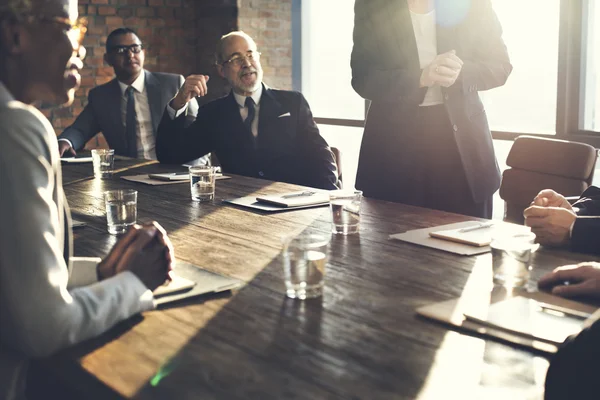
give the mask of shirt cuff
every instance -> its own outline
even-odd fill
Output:
[[[140,312],[151,310],[155,308],[154,298],[152,291],[145,286],[142,282],[133,272],[129,271],[125,271],[116,275],[115,277],[118,277],[127,281],[130,288],[131,292],[139,295]]]
[[[179,117],[180,115],[186,111],[188,107],[188,103],[187,103],[180,109],[176,111],[170,106],[170,101],[167,105],[167,110],[168,114],[171,119],[175,119]]]
[[[98,281],[97,270],[97,266],[101,259],[97,257],[71,257],[70,260],[71,265],[68,283],[68,289],[85,286],[89,285]]]
[[[58,138],[58,141],[64,141],[68,143],[71,147],[71,148],[75,148],[73,146],[73,144],[69,139],[63,138]]]

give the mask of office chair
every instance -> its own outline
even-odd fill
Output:
[[[514,142],[507,159],[507,164],[510,168],[504,171],[500,188],[500,196],[505,202],[504,221],[524,224],[523,210],[528,207],[535,196],[543,189],[552,189],[565,196],[579,196],[592,182],[597,156],[597,150],[592,146],[581,143],[527,136],[520,136]]]
[[[341,152],[338,148],[334,147],[330,148],[334,156],[337,168],[338,178],[338,183],[341,189],[343,185],[342,178],[342,167],[341,156]]]

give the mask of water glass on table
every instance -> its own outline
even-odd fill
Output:
[[[506,287],[520,288],[526,286],[530,278],[531,264],[532,256],[539,246],[535,241],[536,236],[533,232],[513,233],[500,233],[494,235],[490,244],[492,256],[493,283]]]
[[[287,237],[283,239],[283,247],[282,254],[286,291],[287,297],[292,298],[305,299],[318,297],[322,295],[324,283],[324,278],[328,255],[328,246],[330,241],[330,237],[322,234],[308,233],[303,233],[295,237]]]
[[[189,166],[189,168],[191,196],[194,201],[204,202],[213,200],[215,191],[215,180],[216,168],[212,166],[201,165],[197,166]]]
[[[94,173],[95,178],[109,178],[112,176],[114,168],[114,149],[91,149]]]
[[[105,198],[106,214],[107,218],[108,232],[115,235],[122,234],[126,232],[128,228],[136,222],[137,218],[137,190],[126,189],[128,190],[112,190],[104,192]]]
[[[360,224],[360,212],[362,196],[362,191],[355,190],[353,191],[336,191],[330,192],[330,207],[332,219],[332,233],[344,235],[354,234],[359,232]]]

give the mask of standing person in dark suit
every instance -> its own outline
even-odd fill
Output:
[[[502,30],[489,0],[436,1],[432,0],[356,0],[355,8],[354,44],[351,57],[352,85],[358,94],[371,101],[361,147],[356,186],[364,191],[365,196],[491,219],[492,213],[492,195],[499,188],[500,178],[485,111],[477,92],[504,85],[512,69],[506,48],[501,37]]]
[[[592,186],[583,192],[580,198],[572,205],[560,194],[550,189],[542,190],[534,199],[531,206],[524,211],[525,225],[530,226],[532,231],[536,236],[536,241],[543,245],[563,247],[569,247],[573,251],[600,255],[600,188]]]
[[[584,323],[584,330],[577,335],[566,340],[557,353],[552,357],[546,378],[545,400],[575,399],[580,400],[594,400],[600,398],[600,389],[597,381],[600,374],[600,309]],[[585,262],[577,265],[571,265],[560,267],[542,277],[537,284],[542,289],[551,289],[552,293],[564,297],[583,297],[600,300],[600,262]],[[570,282],[566,286],[564,282]]]
[[[207,77],[203,75],[192,75],[187,78],[183,86],[167,109],[158,130],[157,143],[157,154],[159,161],[167,163],[182,163],[214,150],[225,172],[328,189],[335,189],[337,180],[336,165],[332,154],[326,142],[320,135],[307,102],[299,92],[272,89],[262,83],[263,71],[260,62],[260,54],[253,39],[242,31],[230,33],[222,37],[219,43],[216,56],[219,75],[227,80],[233,89],[228,96],[213,101],[200,108],[195,122],[186,129],[184,125],[184,117],[187,104],[195,97],[205,95]]]
[[[59,149],[61,155],[75,155],[75,150],[82,149],[86,142],[101,131],[110,146],[118,154],[135,158],[156,159],[155,144],[156,131],[162,115],[168,102],[174,97],[184,81],[183,76],[174,74],[151,72],[144,70],[145,51],[142,43],[134,31],[128,28],[118,28],[107,36],[105,60],[115,71],[116,79],[91,90],[88,97],[88,103],[73,125],[66,129],[59,137]],[[188,124],[194,120],[198,106],[194,100],[190,104],[186,119]]]

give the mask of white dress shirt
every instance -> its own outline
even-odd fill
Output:
[[[260,105],[260,101],[262,94],[263,88],[262,83],[259,87],[251,96],[255,103],[255,116],[251,126],[251,130],[254,137],[257,137],[258,133],[258,125]],[[243,121],[247,118],[248,114],[248,108],[245,106],[246,96],[240,95],[234,92],[233,94],[236,101],[239,107],[240,115]],[[187,104],[176,112],[168,103],[167,107],[167,111],[171,119],[174,119],[180,116],[187,108]]]
[[[28,359],[46,356],[56,351],[100,334],[125,318],[154,307],[152,294],[132,272],[124,272],[98,283],[95,271],[98,259],[69,259],[71,266],[69,270],[63,255],[66,247],[65,222],[69,215],[62,186],[61,168],[54,130],[48,120],[35,108],[16,101],[0,82],[0,164],[11,168],[0,168],[0,259],[0,399],[22,399],[25,382]]]
[[[145,74],[141,72],[137,79],[130,85],[134,88],[134,93],[136,117],[136,127],[138,158],[149,159],[156,160],[155,138],[153,132],[152,118],[148,98],[147,91],[145,85]],[[118,81],[122,93],[121,110],[123,125],[125,127],[126,121],[127,99],[126,91],[128,86],[122,82]]]
[[[410,11],[413,28],[417,45],[420,65],[421,70],[431,64],[437,55],[436,18],[436,12],[433,10],[425,14],[420,14]],[[443,104],[443,98],[440,85],[436,85],[429,87],[421,106],[429,106]]]

